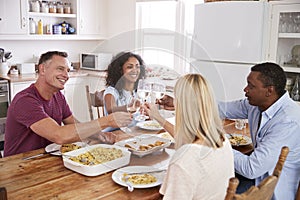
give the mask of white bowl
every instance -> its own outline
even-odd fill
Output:
[[[98,144],[96,145],[92,145],[76,150],[63,154],[63,158],[64,166],[67,168],[84,175],[89,176],[97,176],[111,171],[129,164],[130,160],[131,152],[130,152],[125,148],[116,145]],[[109,148],[114,148],[119,149],[122,151],[123,155],[122,157],[116,159],[102,164],[92,165],[91,166],[82,164],[71,160],[70,157],[72,157],[77,156],[98,147]]]

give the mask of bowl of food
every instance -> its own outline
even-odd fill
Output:
[[[116,145],[100,144],[92,145],[81,148],[77,150],[71,151],[63,154],[63,161],[65,167],[74,171],[81,174],[88,176],[97,176],[113,170],[124,166],[129,164],[131,153],[125,148]]]

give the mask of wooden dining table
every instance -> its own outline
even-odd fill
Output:
[[[27,199],[42,200],[51,200],[80,199],[131,200],[141,200],[156,199],[160,196],[159,191],[160,186],[140,189],[135,189],[130,193],[127,188],[117,184],[112,179],[112,175],[113,171],[97,176],[88,176],[82,175],[64,167],[62,157],[49,154],[29,160],[24,160],[23,158],[45,152],[45,148],[36,150],[7,157],[0,158],[0,187],[5,187],[7,191],[7,196],[9,200]],[[131,155],[129,166],[153,166],[159,168],[167,168],[170,159],[175,152],[173,144],[169,147],[155,153],[141,157]],[[121,140],[128,137],[128,134],[132,135],[147,134],[155,134],[163,131],[151,131],[143,130],[137,127],[132,127],[130,133],[125,133],[119,130],[113,132]],[[226,122],[223,127],[228,130],[234,125]]]

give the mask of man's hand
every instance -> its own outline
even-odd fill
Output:
[[[114,133],[110,132],[100,132],[98,136],[98,139],[105,143],[112,144],[116,142],[116,139],[117,137]]]
[[[107,116],[109,122],[109,126],[112,127],[117,128],[121,127],[125,127],[129,125],[132,121],[132,117],[130,113],[124,112],[115,112]]]
[[[158,100],[157,101],[158,104],[164,106],[162,107],[166,110],[175,110],[174,104],[173,102],[173,98],[167,95],[164,96],[164,97]]]

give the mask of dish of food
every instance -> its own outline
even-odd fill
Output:
[[[152,120],[148,120],[150,121],[145,121],[137,123],[137,125],[136,126],[143,129],[150,130],[160,130],[164,128],[158,123],[159,122]]]
[[[147,166],[130,166],[122,168],[121,168],[113,172],[112,177],[113,181],[122,186],[126,187],[128,186],[127,182],[128,182],[135,188],[148,188],[157,186],[161,184],[162,184],[165,173],[163,172],[155,173],[151,173],[151,171],[157,171],[158,169],[153,167]]]
[[[232,146],[239,146],[248,145],[252,143],[251,138],[247,136],[239,134],[238,134],[232,133],[234,134],[226,134],[226,136],[229,140]]]
[[[170,143],[175,143],[175,139],[167,132],[164,132],[156,135],[159,137],[163,137],[162,138],[168,139],[172,142]]]
[[[81,174],[88,176],[96,176],[113,170],[124,166],[129,164],[130,158],[131,153],[126,149],[122,147],[116,145],[100,144],[92,145],[76,150],[68,152],[63,154],[63,158],[64,166],[69,169]]]
[[[45,147],[45,151],[47,152],[56,151],[54,150],[59,150],[59,151],[51,153],[52,155],[56,155],[59,156],[63,154],[61,153],[64,153],[78,149],[80,149],[82,147],[86,146],[87,144],[83,142],[77,142],[75,143],[65,144],[61,145],[54,143],[51,144]]]
[[[141,135],[128,139],[117,142],[114,144],[116,145],[127,148],[133,154],[141,157],[155,152],[170,146],[171,142],[169,139],[167,139],[157,136],[153,134],[143,134],[145,135]]]

